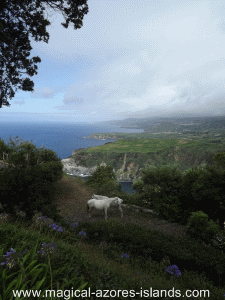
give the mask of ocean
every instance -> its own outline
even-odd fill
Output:
[[[115,125],[103,125],[83,123],[63,123],[43,122],[39,123],[31,122],[0,122],[0,137],[8,145],[10,134],[12,138],[18,136],[18,140],[23,140],[31,142],[39,148],[43,146],[54,151],[62,160],[72,155],[72,150],[97,146],[102,145],[108,142],[112,142],[115,140],[105,140],[85,139],[82,137],[97,133],[110,133],[114,132],[133,133],[139,133],[145,131],[141,129],[135,129],[121,128]],[[131,183],[121,182],[124,191],[130,194],[132,193]]]

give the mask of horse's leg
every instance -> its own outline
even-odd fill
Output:
[[[121,207],[119,205],[119,209],[121,213],[121,217],[123,217],[123,212]]]
[[[107,208],[104,209],[105,213],[105,220],[107,220]]]
[[[89,219],[91,216],[91,212],[92,208],[90,206],[89,208]]]
[[[87,205],[87,212],[89,215],[90,218],[90,208],[88,204]]]

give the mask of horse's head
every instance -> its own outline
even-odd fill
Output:
[[[120,198],[117,198],[119,199],[122,204],[123,202],[124,201]]]
[[[123,200],[118,197],[117,198],[115,201],[115,204],[119,206],[122,204]]]

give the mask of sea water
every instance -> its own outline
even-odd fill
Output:
[[[130,133],[139,133],[144,131],[141,129],[132,129],[124,128],[114,125],[102,125],[86,123],[66,123],[42,122],[13,122],[5,121],[0,123],[0,138],[5,141],[6,144],[9,144],[9,136],[14,137],[18,136],[18,140],[23,140],[31,142],[39,148],[43,146],[54,151],[60,159],[65,159],[72,155],[72,151],[81,148],[95,147],[96,146],[102,145],[108,142],[113,142],[116,140],[109,140],[85,139],[84,137],[97,133],[113,133],[117,132]],[[123,190],[129,193],[132,193],[131,183],[127,182],[121,182]],[[3,155],[0,152],[0,157]]]

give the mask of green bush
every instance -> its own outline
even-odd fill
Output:
[[[182,222],[183,217],[182,212],[179,207],[180,207],[180,201],[178,197],[173,195],[170,195],[166,197],[157,202],[159,203],[155,204],[155,208],[156,212],[158,212],[160,216],[167,220],[171,222],[175,222],[179,223]]]
[[[8,152],[8,157],[7,161],[8,167],[0,170],[0,197],[6,205],[4,209],[6,213],[15,214],[15,205],[20,210],[24,211],[28,219],[32,218],[34,210],[42,211],[44,213],[49,213],[49,217],[50,217],[56,214],[56,207],[53,203],[55,192],[54,185],[63,175],[62,171],[63,167],[59,157],[51,150],[43,148],[39,149],[34,145],[32,143],[24,142],[17,146],[16,146],[14,141],[11,140],[11,147],[3,142],[5,141],[1,141],[0,146],[0,151]]]
[[[150,202],[149,207],[160,214],[162,216],[167,219],[169,218],[174,221],[178,221],[178,219],[182,219],[182,216],[180,216],[180,208],[179,206],[181,202],[179,195],[182,187],[182,174],[177,167],[165,166],[158,168],[147,165],[146,168],[141,169],[141,177],[134,183],[132,187],[138,191],[138,195],[137,199],[140,203],[144,203],[144,201]]]
[[[221,231],[218,225],[215,224],[212,220],[208,220],[208,215],[204,213],[201,211],[196,211],[198,212],[193,212],[190,218],[189,219],[188,225],[186,226],[187,230],[186,229],[186,234],[196,239],[202,240],[203,241],[207,243],[210,243],[214,236],[220,232]]]
[[[225,178],[225,174],[224,170],[217,169],[213,167],[207,166],[203,168],[193,168],[184,173],[183,180],[183,187],[181,195],[181,198],[183,198],[182,207],[183,210],[196,211],[202,211],[208,215],[210,219],[216,221],[218,218],[220,221],[220,228],[223,229],[224,216],[224,212],[222,207],[225,207],[224,197],[225,189],[224,182]]]
[[[104,195],[110,197],[117,195],[118,191],[122,190],[121,189],[121,184],[116,180],[116,176],[114,173],[113,168],[111,165],[107,166],[101,166],[99,164],[96,170],[88,180],[85,184],[86,185],[94,189],[94,193]]]

